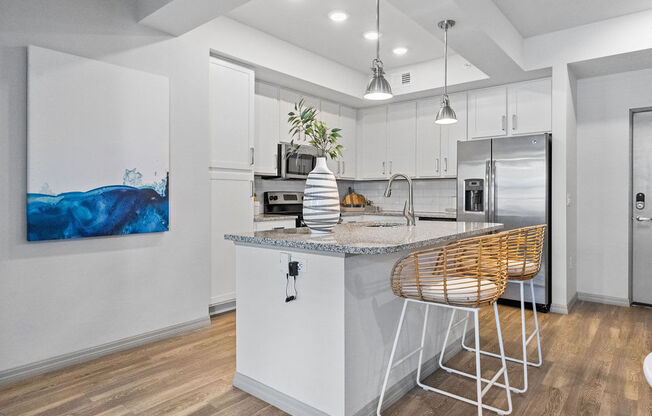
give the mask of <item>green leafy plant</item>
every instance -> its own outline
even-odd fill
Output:
[[[339,128],[330,128],[322,121],[317,119],[318,111],[314,107],[306,106],[304,100],[303,98],[295,104],[293,111],[288,113],[288,122],[290,126],[291,144],[296,154],[300,145],[296,141],[305,141],[311,146],[317,149],[320,157],[329,157],[334,160],[341,156],[342,146],[336,142],[341,137]]]

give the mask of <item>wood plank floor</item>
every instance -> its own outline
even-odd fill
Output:
[[[231,386],[235,363],[235,313],[214,317],[209,328],[112,355],[0,388],[0,415],[99,415],[106,416],[129,415],[250,415],[267,416],[284,415],[281,411]],[[544,360],[543,367],[530,370],[528,392],[523,395],[513,395],[514,415],[637,415],[652,416],[652,389],[646,385],[642,371],[642,360],[652,349],[652,309],[619,307],[579,302],[570,315],[540,314]],[[383,415],[475,415],[474,406],[415,388]],[[500,306],[501,320],[508,353],[518,354],[520,332],[519,309]],[[438,371],[427,379],[426,383],[474,398],[475,386],[472,380]],[[492,310],[486,309],[481,316],[481,348],[497,350]],[[448,363],[453,367],[474,373],[474,354],[462,351]],[[511,385],[521,386],[523,381],[521,366],[509,364]],[[490,378],[499,365],[498,360],[487,358],[482,360],[483,375]],[[490,391],[486,397],[488,403],[503,407],[507,401],[498,391]]]

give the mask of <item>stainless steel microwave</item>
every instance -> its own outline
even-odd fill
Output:
[[[299,146],[298,151],[294,152],[292,146],[287,143],[280,143],[278,146],[277,160],[278,166],[278,176],[284,179],[306,179],[309,173],[313,170],[316,165],[317,151],[314,147],[306,145]]]

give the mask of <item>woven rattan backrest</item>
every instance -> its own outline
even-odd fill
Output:
[[[510,230],[506,232],[508,236],[507,241],[507,257],[509,266],[508,271],[508,276],[510,280],[528,280],[535,277],[539,273],[541,266],[543,248],[546,225],[537,225]]]
[[[504,293],[507,279],[507,233],[499,233],[460,240],[444,246],[411,253],[396,263],[391,274],[392,291],[398,296],[433,302],[470,307],[478,307],[492,303]]]

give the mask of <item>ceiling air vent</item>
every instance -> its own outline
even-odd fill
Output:
[[[401,85],[405,86],[406,85],[411,85],[412,81],[411,74],[410,72],[403,72],[405,73],[401,73]]]

